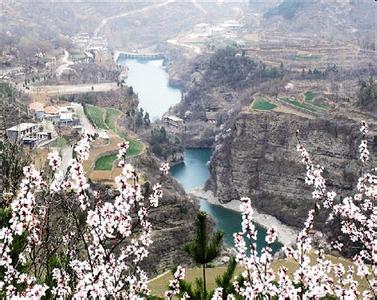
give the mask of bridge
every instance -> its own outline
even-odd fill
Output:
[[[114,61],[117,62],[120,58],[123,59],[130,59],[149,60],[158,60],[163,59],[165,58],[163,54],[161,53],[145,53],[131,52],[119,51],[115,51],[114,54]]]

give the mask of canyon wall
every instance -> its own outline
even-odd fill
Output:
[[[260,210],[276,217],[286,224],[294,226],[301,226],[307,217],[307,211],[315,206],[311,196],[312,189],[305,184],[305,168],[296,149],[297,143],[296,130],[300,130],[300,138],[310,154],[313,162],[325,166],[324,177],[326,178],[329,190],[341,191],[343,195],[350,194],[357,180],[360,169],[358,147],[361,137],[359,130],[360,124],[346,120],[306,119],[295,115],[271,112],[241,112],[216,147],[210,166],[211,178],[207,185],[218,197],[220,202],[226,202],[246,196],[251,198],[254,206]],[[371,133],[369,143],[371,152],[376,159],[377,145],[377,135]]]

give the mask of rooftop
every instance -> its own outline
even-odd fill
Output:
[[[9,131],[22,131],[32,128],[37,125],[39,124],[31,123],[21,123],[19,124],[7,129]]]
[[[53,106],[48,106],[44,108],[44,112],[47,114],[59,114],[59,109]]]
[[[167,115],[163,117],[166,119],[168,119],[175,122],[183,122],[183,119],[180,118],[176,116],[172,115]]]
[[[30,110],[41,111],[45,110],[43,108],[43,104],[39,102],[33,102],[29,104],[29,106]]]

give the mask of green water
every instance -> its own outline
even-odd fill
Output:
[[[168,111],[170,107],[180,102],[181,98],[181,93],[180,89],[170,87],[168,84],[169,81],[168,74],[163,66],[163,60],[153,60],[145,61],[133,59],[128,59],[124,60],[119,60],[117,64],[128,66],[128,71],[126,84],[133,87],[134,92],[138,94],[141,107],[150,114],[150,118],[152,121],[161,117],[164,113]]]
[[[128,66],[128,77],[126,81],[127,85],[132,86],[135,93],[139,95],[140,106],[150,114],[151,120],[159,118],[168,111],[169,107],[178,103],[181,98],[181,93],[179,89],[168,87],[168,75],[162,64],[162,60],[141,61],[137,60],[122,60],[117,63]],[[202,188],[210,175],[207,165],[212,153],[211,149],[204,148],[202,149],[186,149],[184,156],[184,163],[176,165],[171,169],[171,173],[182,185],[187,192],[195,188]],[[240,213],[209,203],[204,199],[200,199],[200,209],[208,213],[216,223],[216,227],[225,233],[225,243],[231,247],[233,244],[233,233],[237,232],[241,230],[241,217]],[[265,230],[261,227],[257,225],[259,233],[258,237],[257,246],[259,249],[265,245]],[[273,245],[273,249],[277,250],[281,245]]]
[[[202,149],[186,149],[184,155],[184,163],[176,165],[171,168],[171,173],[182,185],[187,192],[195,188],[202,188],[210,175],[207,165],[212,153],[211,149],[204,148]],[[212,217],[216,224],[216,228],[223,231],[225,233],[224,240],[228,246],[234,246],[233,239],[233,234],[237,232],[241,231],[241,214],[237,212],[218,205],[214,205],[203,199],[200,199],[200,209],[208,213]],[[266,234],[266,230],[257,224],[255,224],[258,231],[257,249],[259,250],[266,245],[265,238]],[[274,252],[278,250],[282,246],[278,243],[271,245]]]

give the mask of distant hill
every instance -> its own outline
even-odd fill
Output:
[[[292,34],[297,33],[306,33],[326,37],[341,39],[368,39],[372,42],[376,28],[375,12],[377,8],[377,2],[369,0],[333,0],[329,1],[325,0],[314,1],[304,0],[282,0],[263,14],[263,24],[264,28],[288,32]]]
[[[283,2],[269,10],[264,15],[265,18],[269,18],[275,16],[281,16],[286,19],[292,19],[295,15],[297,11],[298,11],[307,4],[307,2],[300,0],[284,0]]]

